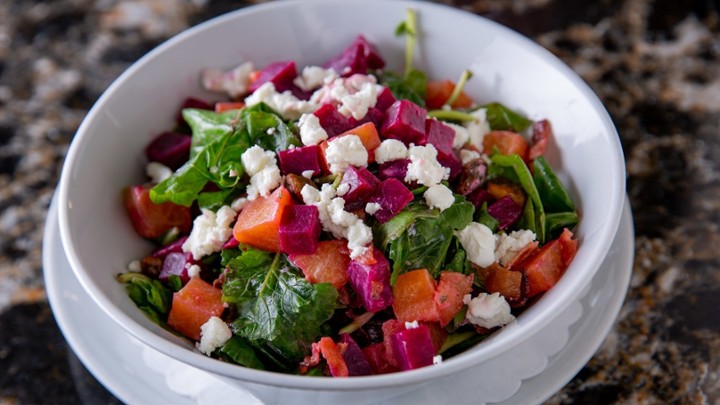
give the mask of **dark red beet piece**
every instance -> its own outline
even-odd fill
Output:
[[[346,201],[345,209],[349,211],[353,211],[364,207],[368,199],[374,191],[377,186],[380,182],[373,174],[363,167],[357,168],[353,166],[349,166],[343,176],[340,186],[346,183],[349,187],[347,192],[341,197]]]
[[[378,174],[380,179],[385,180],[391,178],[395,178],[401,181],[404,181],[407,171],[408,166],[411,161],[408,159],[400,159],[397,160],[386,162],[380,165],[378,170]]]
[[[382,208],[375,213],[375,218],[381,223],[385,223],[396,215],[410,203],[413,199],[413,194],[401,181],[395,178],[390,178],[383,181],[377,186],[375,191],[368,202],[378,203]]]
[[[187,97],[184,101],[181,107],[176,116],[176,122],[180,125],[187,125],[182,115],[182,110],[188,108],[200,109],[207,110],[214,110],[214,105],[212,105],[203,100],[191,97]]]
[[[425,131],[426,110],[408,100],[398,100],[389,107],[386,112],[387,117],[383,123],[381,130],[381,134],[383,138],[388,138],[397,139],[403,142],[407,145],[411,143],[418,145],[424,144],[426,136]]]
[[[450,169],[450,173],[449,180],[452,181],[461,173],[462,169],[462,165],[459,158],[455,152],[452,150],[449,152],[438,151],[437,159],[440,164],[445,167]]]
[[[182,246],[187,239],[187,236],[184,236],[154,251],[151,255],[153,257],[164,259],[167,255],[171,253],[182,252]]]
[[[449,154],[453,152],[453,143],[455,136],[455,131],[450,127],[437,119],[431,118],[425,119],[426,144],[432,144],[438,152],[442,152]]]
[[[362,349],[375,375],[376,374],[385,374],[399,371],[399,368],[388,361],[388,356],[386,350],[385,344],[383,342],[379,343],[373,344]]]
[[[476,190],[467,195],[466,199],[474,205],[476,209],[480,207],[483,203],[487,202],[489,203],[495,198],[485,189],[481,188],[477,188]]]
[[[395,333],[391,337],[394,354],[401,370],[410,370],[432,365],[435,352],[432,342],[432,338],[428,326],[420,324],[417,328],[406,329]]]
[[[174,170],[178,168],[188,161],[191,145],[192,136],[170,132],[164,132],[159,135],[146,147],[145,152],[147,159],[150,161],[158,162]]]
[[[310,146],[298,147],[291,149],[283,150],[278,153],[281,172],[286,175],[291,173],[301,175],[305,171],[309,170],[313,171],[313,176],[321,174],[321,170],[318,158],[318,146],[314,145],[308,145]]]
[[[361,35],[358,35],[354,41],[345,49],[339,54],[328,61],[323,66],[326,68],[332,68],[343,77],[347,77],[357,73],[366,74],[368,69],[380,69],[385,66],[385,62],[379,55],[374,46]]]
[[[375,107],[376,108],[384,112],[394,103],[396,102],[396,99],[388,87],[383,87],[383,89],[378,93],[377,97],[377,101]]]
[[[340,335],[340,343],[346,344],[346,348],[343,357],[348,368],[349,376],[372,375],[373,371],[365,355],[353,338],[348,334],[344,333]]]
[[[380,250],[373,248],[373,256],[376,261],[374,264],[365,264],[353,259],[349,265],[347,271],[349,277],[350,285],[359,297],[366,310],[372,312],[378,312],[390,306],[393,302],[392,287],[390,284],[390,270],[389,263]]]
[[[369,109],[366,115],[360,120],[355,120],[352,116],[348,118],[349,124],[352,129],[368,122],[372,122],[376,128],[381,128],[383,123],[386,118],[386,114],[381,110],[374,107]]]
[[[286,90],[290,90],[293,84],[293,81],[297,74],[296,66],[294,61],[279,61],[267,65],[259,74],[256,80],[251,83],[249,90],[253,92],[267,82],[272,82],[277,92],[282,92]]]
[[[353,128],[347,117],[346,117],[339,112],[336,107],[330,104],[325,104],[313,113],[319,119],[321,127],[326,131],[330,138],[343,133],[352,128]]]
[[[279,229],[279,238],[282,251],[289,254],[314,254],[317,249],[319,238],[321,231],[321,225],[319,219],[319,212],[317,207],[312,205],[290,205],[284,210]]]
[[[488,206],[488,214],[498,220],[498,229],[503,230],[507,229],[520,219],[522,215],[523,208],[513,201],[510,196],[505,196]]]
[[[173,275],[179,276],[183,285],[189,281],[188,268],[193,265],[198,264],[193,258],[191,253],[173,252],[168,254],[164,259],[162,269],[158,278],[162,281],[167,281],[170,276]]]

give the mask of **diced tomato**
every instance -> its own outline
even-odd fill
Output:
[[[513,267],[518,264],[523,262],[526,259],[538,252],[539,250],[537,241],[529,243],[518,252],[516,256],[504,266],[509,270],[513,270]]]
[[[382,324],[383,342],[387,356],[387,361],[395,367],[399,367],[398,363],[395,356],[391,339],[391,336],[397,332],[401,331],[405,329],[404,323],[399,321],[395,319],[389,319]]]
[[[524,207],[526,202],[527,196],[525,192],[519,184],[512,183],[508,181],[489,181],[487,184],[487,191],[495,200],[499,200],[508,195],[519,207]]]
[[[542,292],[549,290],[559,279],[571,262],[577,250],[577,241],[572,239],[572,234],[569,230],[565,229],[559,238],[548,243],[540,249],[540,251],[517,266],[527,275],[529,286],[528,297],[532,297]]]
[[[381,342],[376,344],[370,345],[362,349],[375,375],[376,374],[385,374],[399,371],[399,367],[390,363],[388,359],[392,358],[396,362],[393,356],[389,356],[386,351],[385,344]]]
[[[497,292],[501,294],[511,306],[515,307],[523,305],[527,298],[527,283],[522,272],[508,270],[498,265],[495,269],[488,274],[485,280],[485,288],[489,293],[493,293]]]
[[[222,314],[224,307],[222,300],[222,292],[199,278],[191,278],[185,286],[173,295],[172,307],[167,322],[170,327],[182,334],[197,341],[201,339],[201,326],[214,316],[218,317]]]
[[[220,113],[225,112],[231,110],[237,110],[241,109],[245,107],[245,103],[241,102],[219,102],[215,103],[215,111],[216,113]]]
[[[347,269],[350,262],[349,252],[345,240],[330,240],[318,242],[318,247],[315,253],[310,255],[300,255],[294,254],[289,256],[289,260],[302,270],[307,280],[312,284],[327,282],[332,284],[336,289],[340,290],[348,281]]]
[[[156,204],[151,201],[149,194],[150,188],[147,186],[140,185],[130,187],[124,191],[123,196],[124,204],[135,229],[139,235],[145,238],[155,238],[159,237],[172,228],[177,227],[180,231],[185,233],[189,231],[192,223],[192,219],[189,207],[182,206],[169,202],[161,204]]]
[[[238,242],[247,244],[263,250],[277,252],[281,251],[279,236],[279,228],[282,215],[286,207],[293,203],[291,194],[282,185],[267,197],[259,197],[248,203],[239,215],[233,230],[233,235]]]
[[[394,298],[393,307],[396,317],[400,322],[425,321],[440,321],[440,315],[434,299],[435,295],[435,288],[436,284],[434,279],[426,269],[418,269],[402,274],[397,277],[393,291]]]
[[[325,173],[329,173],[329,167],[327,164],[325,157],[325,152],[329,145],[329,143],[341,137],[349,135],[354,135],[358,136],[363,145],[368,152],[368,163],[374,163],[374,150],[381,144],[381,140],[377,131],[375,124],[371,122],[367,122],[334,137],[328,140],[323,141],[319,146],[319,157],[321,167]]]
[[[426,89],[426,107],[429,109],[439,109],[444,105],[451,95],[455,88],[455,84],[450,80],[443,80],[439,81],[434,81],[428,82]],[[464,93],[462,91],[451,107],[456,108],[470,107],[473,103],[471,98]]]
[[[516,154],[525,160],[527,159],[528,143],[522,135],[511,131],[490,131],[483,139],[483,145],[484,153],[488,155],[492,154],[495,147],[502,155],[509,155]]]
[[[463,306],[463,296],[471,292],[473,281],[473,275],[464,275],[460,273],[447,271],[443,271],[440,275],[439,283],[434,298],[439,314],[441,326],[446,326]]]
[[[341,352],[333,340],[329,337],[322,337],[319,342],[320,352],[327,362],[328,366],[333,377],[349,377],[349,371]]]
[[[531,161],[540,156],[544,155],[546,150],[549,139],[553,136],[552,126],[548,120],[542,120],[534,123],[533,126],[533,133],[531,141],[531,145],[528,154],[528,160]]]

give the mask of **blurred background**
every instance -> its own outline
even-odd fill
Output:
[[[607,107],[618,129],[625,152],[628,176],[628,193],[635,215],[636,257],[630,289],[618,321],[598,353],[565,388],[547,402],[552,404],[691,403],[720,404],[720,169],[720,2],[716,0],[515,0],[445,0],[440,2],[493,19],[527,35],[562,59],[590,85]],[[0,404],[92,404],[117,402],[89,374],[67,346],[48,307],[43,285],[41,255],[45,216],[60,174],[65,153],[80,122],[104,89],[133,62],[176,33],[218,15],[262,1],[194,0],[1,0],[0,5],[0,371]]]

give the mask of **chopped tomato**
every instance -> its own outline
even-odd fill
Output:
[[[425,321],[440,321],[440,315],[434,299],[436,282],[427,269],[418,269],[402,274],[397,277],[393,291],[394,298],[393,307],[396,317],[400,322]]]
[[[237,110],[241,109],[245,107],[245,103],[241,102],[217,102],[215,105],[215,111],[216,113],[220,113],[225,112],[231,110]]]
[[[289,256],[289,260],[302,270],[307,280],[312,284],[327,282],[332,284],[336,289],[340,290],[348,281],[347,269],[350,262],[349,254],[345,240],[329,240],[319,242],[318,247],[315,253],[310,255],[302,255],[294,254]]]
[[[152,202],[149,195],[150,187],[148,186],[139,185],[130,187],[124,191],[123,196],[125,207],[138,234],[146,238],[156,238],[161,236],[167,231],[176,226],[181,232],[189,232],[192,223],[192,219],[189,207],[180,206],[171,202],[167,202],[162,204],[156,204]]]
[[[548,243],[540,249],[538,253],[527,259],[517,267],[527,275],[529,286],[528,297],[532,297],[542,292],[549,290],[556,283],[569,265],[577,250],[577,241],[572,239],[572,234],[569,230],[565,229],[559,238]]]
[[[509,155],[516,154],[525,160],[527,159],[528,143],[522,135],[511,131],[490,131],[483,139],[483,145],[484,153],[491,156],[495,148],[503,155]]]
[[[443,271],[440,275],[439,283],[434,298],[439,314],[441,326],[446,326],[463,306],[463,296],[471,292],[473,281],[473,275],[464,275],[457,272]]]
[[[240,213],[233,230],[233,235],[238,242],[247,244],[262,250],[277,252],[281,251],[279,235],[279,228],[282,216],[286,207],[293,203],[292,195],[282,186],[267,197],[259,197],[247,204]]]
[[[348,377],[349,373],[347,365],[338,346],[330,337],[322,337],[319,342],[320,352],[327,362],[328,366],[333,377]]]
[[[445,104],[451,95],[455,88],[455,84],[450,80],[442,80],[438,81],[432,81],[427,83],[426,90],[426,107],[429,109],[439,109]],[[462,91],[451,107],[456,108],[470,107],[473,103],[471,98],[464,93]]]
[[[547,120],[543,120],[533,123],[533,133],[531,141],[531,145],[528,154],[528,160],[531,161],[540,156],[544,155],[546,150],[549,139],[552,137],[553,133],[551,123]]]
[[[207,322],[212,316],[220,316],[224,309],[224,305],[222,301],[222,292],[206,282],[199,278],[191,278],[185,286],[173,295],[172,307],[167,322],[170,327],[184,335],[197,341],[201,339],[201,326]]]

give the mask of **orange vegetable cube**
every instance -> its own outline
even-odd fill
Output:
[[[418,269],[399,275],[396,280],[393,292],[394,296],[393,308],[397,319],[402,322],[423,321],[427,321],[431,322],[440,320],[440,315],[434,299],[435,295],[435,281],[427,269]]]
[[[167,322],[170,327],[182,334],[197,341],[201,339],[201,326],[207,322],[212,316],[220,316],[224,309],[221,290],[215,288],[211,285],[199,278],[191,278],[185,286],[179,291],[174,293],[171,310]]]
[[[267,197],[259,197],[248,203],[239,215],[233,230],[233,235],[238,242],[247,244],[262,250],[276,252],[280,252],[281,248],[279,236],[279,228],[282,216],[286,207],[293,203],[292,196],[285,187],[281,186]]]
[[[518,267],[523,270],[527,277],[529,286],[528,297],[532,297],[542,292],[549,290],[559,279],[571,262],[577,250],[577,240],[572,240],[572,234],[569,230],[565,229],[558,239],[552,241],[543,246],[538,253],[523,262]]]
[[[492,154],[495,147],[502,155],[509,155],[516,154],[520,156],[523,160],[527,160],[529,146],[527,140],[520,134],[510,131],[490,131],[483,139],[483,145],[484,153],[488,155]]]
[[[523,305],[527,297],[527,284],[523,279],[523,272],[508,270],[498,265],[485,279],[485,285],[486,289],[489,293],[493,293],[497,292],[504,297],[509,304],[513,307]]]
[[[245,107],[245,103],[241,102],[219,102],[215,103],[215,111],[216,113],[220,113],[225,112],[231,110],[237,110],[241,109]]]
[[[450,80],[441,80],[439,81],[432,81],[427,83],[426,90],[426,107],[429,109],[439,109],[446,103],[455,88],[455,84]],[[468,96],[462,91],[451,107],[456,108],[470,107],[473,103],[471,98]]]

